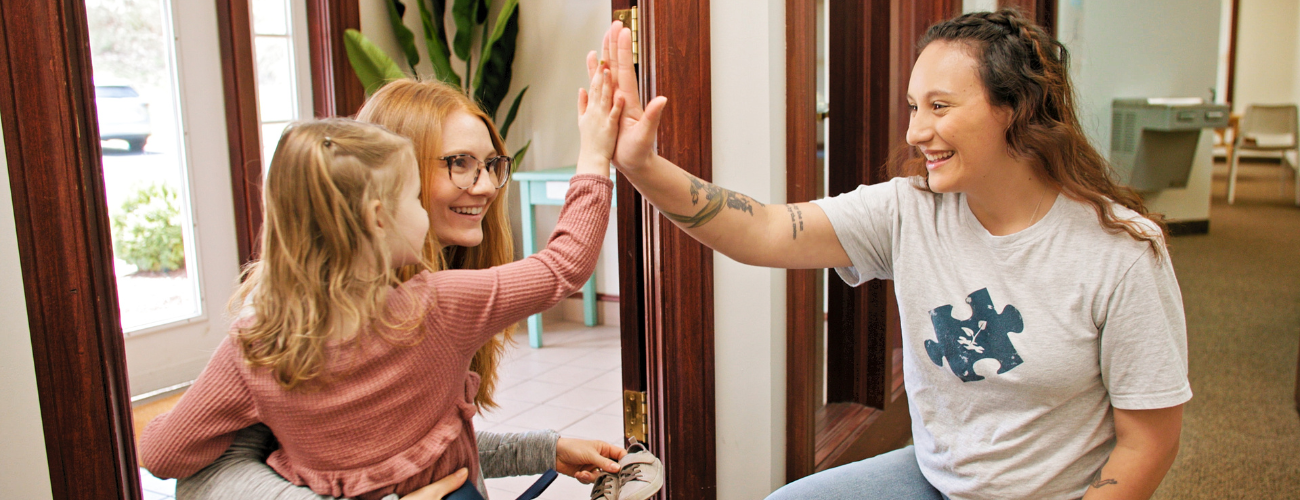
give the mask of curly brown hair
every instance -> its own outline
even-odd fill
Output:
[[[1167,231],[1163,216],[1148,211],[1137,191],[1116,182],[1112,166],[1090,143],[1078,120],[1073,87],[1069,75],[1069,53],[1065,47],[1015,9],[1002,9],[997,11],[969,13],[931,26],[918,44],[918,53],[931,43],[940,41],[964,45],[978,64],[979,75],[991,104],[1009,109],[1012,117],[1005,138],[1013,156],[1027,159],[1045,172],[1052,183],[1068,197],[1092,205],[1101,226],[1112,233],[1124,232],[1136,240],[1147,242],[1158,256]],[[921,157],[893,163],[893,175],[926,177],[927,170]],[[1137,220],[1122,219],[1115,214],[1112,202],[1123,206],[1150,220],[1160,231],[1155,235]]]

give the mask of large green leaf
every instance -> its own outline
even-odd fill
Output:
[[[479,23],[475,22],[480,3],[486,0],[454,0],[452,8],[453,19],[456,26],[456,31],[453,42],[454,53],[462,60],[469,62],[474,26]]]
[[[446,0],[431,0],[431,8],[425,4],[425,0],[417,0],[420,9],[426,45],[436,78],[445,83],[453,85],[457,88],[461,88],[461,79],[451,66],[450,51],[447,40],[444,21],[446,6]]]
[[[507,0],[499,13],[490,35],[485,38],[478,68],[473,80],[474,95],[487,114],[494,117],[510,86],[518,32],[518,0]]]
[[[501,121],[500,133],[503,140],[508,136],[508,132],[515,118],[523,97],[529,87],[525,86],[517,95],[507,113],[502,123]]]
[[[405,7],[400,0],[391,0],[387,2],[390,23],[394,31],[395,36],[404,53],[407,62],[413,73],[419,62],[419,56],[415,44],[415,37],[413,32],[405,26],[402,20],[405,11]]]
[[[524,145],[514,152],[512,167],[512,172],[517,171],[522,164],[525,155],[531,144],[531,140],[529,140]]]
[[[366,94],[370,95],[388,82],[406,77],[396,63],[381,49],[371,42],[357,30],[347,28],[345,32],[344,43],[348,58],[359,79],[365,88]]]

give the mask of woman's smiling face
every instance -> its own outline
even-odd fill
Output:
[[[990,104],[979,74],[979,66],[967,45],[937,40],[926,47],[916,61],[910,79],[907,97],[911,113],[907,137],[908,144],[916,146],[925,157],[929,188],[935,192],[965,192],[997,181],[1001,166],[1013,161],[1004,136],[1010,121],[1010,110]]]
[[[470,247],[478,246],[484,238],[482,219],[499,192],[487,172],[482,172],[474,184],[466,189],[459,188],[450,179],[446,161],[436,159],[450,155],[465,154],[481,160],[487,160],[498,155],[487,127],[481,119],[463,111],[456,111],[445,118],[442,125],[441,149],[437,157],[425,160],[432,162],[424,167],[434,170],[429,184],[425,186],[430,229],[443,245]]]

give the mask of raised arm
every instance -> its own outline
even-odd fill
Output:
[[[631,34],[616,21],[605,37],[600,60],[608,63],[614,72],[614,79],[624,103],[618,139],[613,158],[614,164],[651,203],[678,226],[700,242],[740,262],[752,265],[783,268],[818,268],[848,266],[851,262],[840,243],[829,220],[820,208],[810,203],[766,205],[750,197],[698,179],[656,153],[654,146],[658,125],[667,101],[664,97],[655,97],[643,110],[640,101],[631,51]],[[601,66],[593,51],[588,57],[588,73],[596,73]]]

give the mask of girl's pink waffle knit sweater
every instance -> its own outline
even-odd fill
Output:
[[[268,464],[288,480],[327,496],[372,499],[391,493],[406,494],[464,467],[470,468],[470,478],[478,477],[478,457],[472,421],[479,377],[468,369],[473,355],[486,341],[509,325],[551,307],[581,287],[593,271],[608,222],[612,184],[609,178],[596,175],[574,175],[558,223],[544,251],[523,260],[486,270],[450,270],[418,275],[395,289],[384,305],[399,318],[407,311],[426,311],[411,343],[389,343],[376,334],[377,323],[361,333],[361,342],[330,345],[328,382],[310,390],[285,391],[272,379],[269,369],[248,367],[233,336],[223,340],[199,378],[172,411],[153,420],[141,435],[140,463],[157,477],[187,477],[214,461],[231,443],[235,432],[258,422],[269,425],[282,446],[268,457]]]

